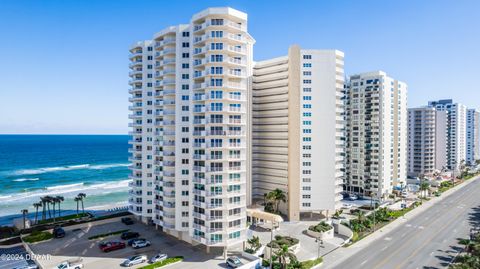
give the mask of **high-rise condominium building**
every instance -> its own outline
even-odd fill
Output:
[[[454,103],[450,98],[445,100],[433,101],[429,102],[428,106],[433,107],[440,111],[447,111],[447,168],[457,170],[462,163],[465,162],[466,154],[466,118],[467,110],[465,105],[458,103]]]
[[[193,16],[189,24],[168,27],[154,35],[153,39],[134,44],[130,49],[131,104],[132,132],[131,149],[132,177],[129,210],[145,222],[153,222],[158,228],[187,242],[204,244],[208,247],[226,247],[244,240],[246,229],[246,207],[250,200],[248,160],[250,135],[248,115],[250,95],[248,79],[252,71],[252,48],[254,41],[247,31],[247,14],[230,8],[209,8]]]
[[[386,72],[378,71],[355,75],[351,76],[346,88],[346,114],[347,129],[346,179],[344,187],[346,191],[366,195],[374,195],[379,198],[384,197],[392,192],[392,187],[399,185],[406,180],[407,158],[407,85],[404,83],[387,76]]]
[[[422,175],[426,176],[431,175],[436,171],[441,171],[446,165],[447,158],[446,151],[447,129],[447,115],[445,111],[438,111],[432,107],[408,108],[408,175],[416,177]]]
[[[252,181],[254,198],[263,200],[263,195],[277,188],[286,192],[288,197],[285,209],[281,208],[288,216],[290,220],[299,220],[301,213],[321,211],[325,214],[332,214],[338,206],[341,196],[343,180],[344,130],[343,111],[344,53],[336,50],[306,50],[292,45],[287,56],[272,59],[256,63],[254,68],[253,87],[252,127],[253,131],[252,154]]]
[[[480,160],[480,141],[479,137],[480,133],[480,112],[475,109],[467,109],[466,130],[466,162],[469,164],[475,164],[476,160]]]

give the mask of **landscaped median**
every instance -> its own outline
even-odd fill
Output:
[[[34,243],[43,241],[51,239],[54,237],[53,234],[47,231],[35,231],[33,232],[27,236],[23,237],[23,241],[27,243]]]
[[[177,256],[175,257],[171,257],[159,262],[154,263],[146,266],[141,267],[138,269],[154,269],[159,268],[176,263],[183,261],[184,257],[182,256]]]
[[[93,240],[107,237],[115,235],[118,235],[129,231],[129,229],[124,229],[126,230],[121,230],[107,233],[99,234],[92,236],[88,237],[89,240]]]

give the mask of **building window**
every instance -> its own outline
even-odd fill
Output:
[[[184,48],[188,48],[189,46],[189,42],[182,42],[182,47]]]
[[[312,64],[310,63],[303,63],[303,67],[308,68],[312,67]]]
[[[185,37],[189,37],[189,35],[190,37],[189,32],[182,32],[182,36]]]
[[[311,92],[311,88],[303,88],[303,92]]]
[[[306,84],[311,84],[311,80],[303,80],[303,83]]]
[[[310,55],[303,55],[303,59],[308,59],[306,60],[311,59],[312,59],[312,56]]]

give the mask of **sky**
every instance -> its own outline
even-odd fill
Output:
[[[386,1],[376,0],[348,1],[344,0],[248,1],[168,1],[92,0],[48,1],[0,0],[0,133],[63,134],[126,134],[128,130],[128,48],[134,41],[149,39],[157,32],[170,25],[188,23],[193,14],[211,6],[229,6],[248,13],[248,26],[250,34],[255,38],[254,59],[259,60],[286,55],[289,45],[296,44],[308,49],[339,49],[345,53],[345,70],[347,75],[382,69],[389,75],[408,84],[409,107],[424,105],[431,99],[451,98],[473,108],[480,108],[480,88],[474,78],[479,75],[480,51],[480,23],[478,19],[480,0],[439,0],[431,1],[395,0]]]

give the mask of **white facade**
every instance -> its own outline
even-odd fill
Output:
[[[480,160],[480,146],[479,141],[480,141],[479,137],[480,133],[480,112],[475,109],[467,109],[466,130],[466,162],[471,165],[475,164],[476,160]]]
[[[367,195],[375,194],[378,198],[387,196],[392,190],[393,186],[399,185],[406,180],[407,164],[407,85],[404,83],[387,76],[385,72],[379,71],[350,76],[350,80],[346,88],[346,111],[345,115],[347,123],[346,131],[347,135],[346,174],[345,191]]]
[[[252,71],[252,48],[254,41],[247,32],[247,14],[230,8],[209,8],[194,15],[189,24],[169,27],[155,34],[152,40],[138,43],[131,47],[132,59],[130,74],[133,80],[131,117],[134,121],[132,125],[132,174],[133,179],[130,203],[130,211],[146,222],[152,221],[158,228],[187,242],[203,244],[207,246],[225,247],[244,241],[246,229],[246,207],[250,200],[249,153],[249,107],[250,93],[248,79]],[[137,66],[142,66],[142,73],[138,73]],[[141,65],[136,62],[140,57],[143,61]]]
[[[299,220],[301,213],[312,212],[321,212],[333,214],[339,207],[343,181],[344,127],[343,114],[344,53],[336,50],[305,50],[293,45],[289,50],[289,55],[256,63],[254,70],[253,89],[253,194],[256,199],[263,199],[263,195],[279,187],[288,194],[286,213],[290,220]]]
[[[408,111],[408,175],[414,177],[432,175],[437,171],[441,171],[446,164],[446,139],[447,131],[446,127],[447,123],[446,115],[445,111],[438,111],[432,107],[420,107],[418,108],[410,108]]]
[[[434,107],[440,111],[446,111],[447,115],[447,168],[457,170],[462,163],[465,162],[466,156],[466,118],[467,110],[465,105],[458,103],[454,103],[451,99],[446,100],[432,101],[429,102],[429,106]]]

